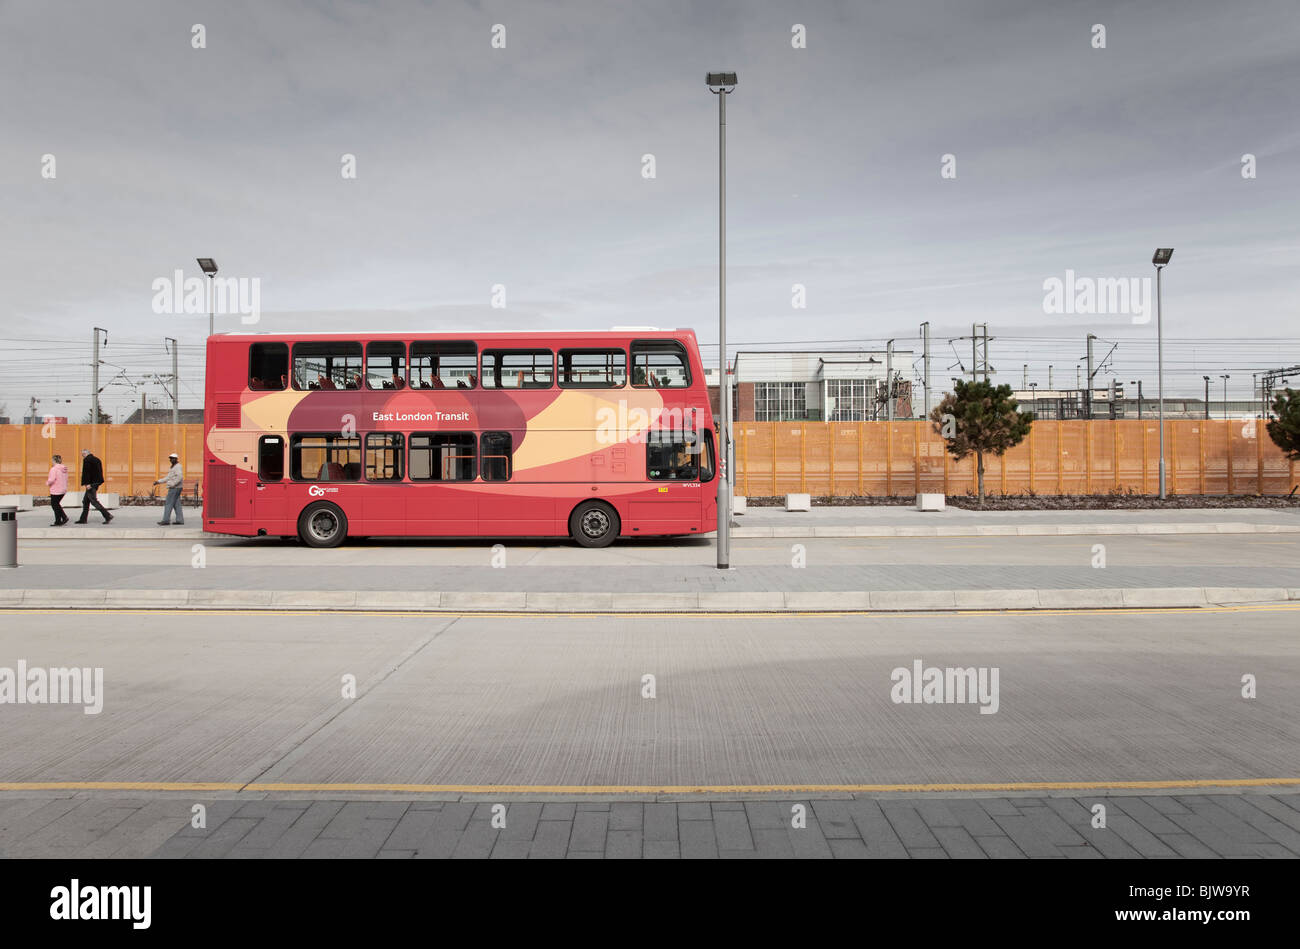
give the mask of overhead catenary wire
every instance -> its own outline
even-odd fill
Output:
[[[88,403],[91,369],[90,346],[79,338],[14,335],[0,338],[0,404],[8,406],[11,417],[33,397],[74,400],[74,405]],[[1251,386],[1250,376],[1300,361],[1300,336],[1230,337],[1190,336],[1165,339],[1165,379],[1172,398],[1187,398],[1201,395],[1203,374],[1233,374],[1233,395],[1248,397],[1234,376],[1242,375],[1245,386]],[[131,398],[136,401],[141,390],[165,397],[164,386],[147,375],[170,376],[170,357],[159,338],[113,337],[111,349],[101,350],[101,365],[115,371],[114,382],[100,385],[106,399],[120,410],[125,400],[112,393],[122,387],[121,375],[135,380]],[[1011,333],[998,333],[994,338],[996,360],[1006,365],[1029,364],[1030,378],[1044,382],[1047,364],[1055,364],[1059,379],[1068,379],[1068,367],[1077,361],[1081,335]],[[1123,326],[1109,329],[1109,341],[1118,347],[1098,370],[1098,375],[1119,380],[1154,379],[1157,367],[1155,338],[1125,335]],[[885,349],[888,337],[836,337],[821,339],[766,339],[729,341],[728,351],[855,351]],[[206,342],[179,342],[177,349],[182,391],[195,406],[201,403],[204,386]],[[921,335],[895,335],[895,351],[919,348]],[[701,350],[716,352],[717,342],[700,342]],[[1021,382],[1003,373],[1003,381]]]

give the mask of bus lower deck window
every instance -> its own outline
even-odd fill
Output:
[[[481,476],[484,481],[510,481],[512,473],[512,435],[508,432],[484,432],[481,437]]]
[[[294,435],[291,440],[291,478],[296,481],[361,481],[362,456],[361,441],[358,437],[345,437],[332,434]]]
[[[409,470],[411,481],[474,481],[476,476],[476,439],[473,433],[441,432],[437,433],[413,433],[409,440]]]
[[[396,433],[368,433],[366,437],[366,456],[365,461],[366,479],[370,481],[401,481],[403,477],[403,435]]]

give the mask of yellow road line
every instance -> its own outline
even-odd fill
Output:
[[[247,786],[239,783],[201,782],[194,783],[190,782],[0,782],[0,791],[13,791],[62,790],[77,791],[81,790],[134,791],[173,791],[184,792],[239,791]]]
[[[981,792],[1147,790],[1171,790],[1213,788],[1288,787],[1300,786],[1300,778],[1264,778],[1256,779],[1196,779],[1152,781],[922,783],[878,784],[668,785],[480,785],[377,783],[298,783],[80,782],[0,782],[0,791],[153,791],[198,792],[229,791],[265,793],[353,793],[386,792],[429,794],[715,794],[810,793]]]
[[[1017,609],[964,609],[920,611],[881,611],[859,610],[821,611],[795,610],[746,611],[718,611],[698,608],[660,611],[582,611],[566,612],[535,610],[500,611],[428,610],[365,610],[345,608],[325,609],[292,609],[251,607],[240,609],[211,609],[202,607],[174,608],[109,609],[96,607],[36,608],[0,607],[0,614],[25,614],[30,615],[81,614],[145,615],[168,614],[234,616],[253,614],[272,616],[328,616],[425,617],[434,616],[463,618],[626,617],[655,616],[668,614],[730,618],[846,617],[850,616],[874,618],[928,618],[962,616],[996,616],[1015,615],[1038,616],[1114,614],[1123,616],[1298,611],[1300,604],[1274,604],[1149,608],[1101,607]]]

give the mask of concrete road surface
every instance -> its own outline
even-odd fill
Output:
[[[352,857],[1293,857],[1300,854],[1299,606],[1277,606],[1166,611],[862,615],[419,616],[288,612],[0,612],[0,666],[103,668],[102,691],[78,704],[0,704],[0,856]],[[961,703],[897,703],[897,689],[918,660],[922,667],[984,669],[987,692]],[[1108,830],[1092,826],[1098,803],[1108,809]],[[190,826],[195,803],[206,808],[206,827]],[[1243,676],[1254,676],[1254,697],[1243,697]],[[493,826],[502,801],[507,824]]]
[[[171,782],[495,786],[638,787],[870,785],[1296,778],[1300,752],[1300,607],[1278,606],[1165,611],[862,615],[400,616],[391,614],[8,612],[0,636],[0,665],[103,667],[103,710],[93,715],[71,705],[5,705],[0,782]],[[918,661],[928,666],[998,669],[996,713],[981,713],[981,704],[895,704],[891,674]],[[1242,697],[1242,678],[1255,676],[1257,698]],[[343,694],[354,676],[356,698]]]

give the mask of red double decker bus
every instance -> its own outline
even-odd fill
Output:
[[[584,333],[218,335],[208,338],[205,401],[204,524],[207,531],[242,536],[296,536],[312,547],[333,547],[351,536],[507,537],[571,535],[581,546],[604,547],[620,536],[705,534],[716,528],[714,427],[696,337],[691,330],[616,330]]]

